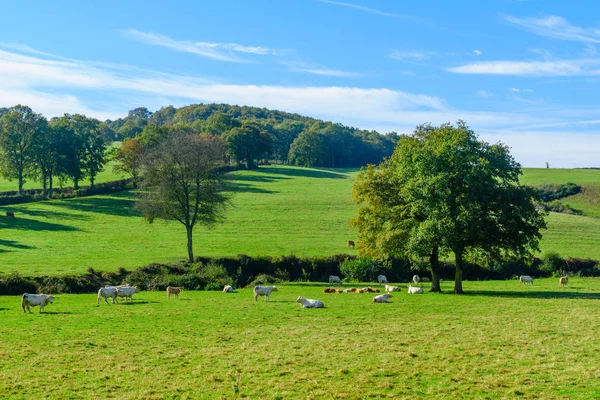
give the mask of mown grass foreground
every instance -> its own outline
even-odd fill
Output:
[[[372,294],[323,294],[324,284],[284,284],[268,303],[262,298],[254,304],[250,288],[231,294],[216,292],[183,292],[179,300],[168,300],[163,292],[136,293],[133,304],[97,305],[95,295],[59,295],[45,314],[22,314],[19,297],[0,297],[0,356],[4,361],[0,373],[1,398],[23,398],[220,399],[242,398],[265,399],[383,398],[532,399],[591,399],[600,397],[600,350],[598,318],[600,299],[600,279],[572,278],[568,288],[559,288],[557,279],[538,280],[533,286],[521,286],[517,281],[465,282],[466,295],[438,294],[408,295],[405,287],[385,304],[371,303]],[[295,301],[298,295],[323,300],[326,309],[303,309]],[[443,282],[443,288],[449,291],[453,282]]]

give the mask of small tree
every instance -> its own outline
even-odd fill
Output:
[[[142,182],[143,190],[139,194],[137,205],[146,219],[151,223],[157,218],[168,220],[176,220],[185,226],[187,235],[188,262],[194,262],[193,243],[193,229],[198,224],[210,227],[224,219],[223,215],[229,199],[224,195],[224,173],[221,167],[225,151],[224,143],[217,137],[210,135],[175,135],[166,139],[144,156],[142,163],[144,172]]]
[[[121,173],[130,174],[132,177],[136,187],[139,176],[139,171],[141,166],[143,147],[139,138],[129,138],[124,140],[121,146],[117,151],[113,159],[117,162],[112,169],[116,173]]]

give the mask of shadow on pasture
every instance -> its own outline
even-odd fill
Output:
[[[34,219],[25,218],[21,216],[19,216],[13,219],[0,218],[0,229],[16,229],[20,230],[43,231],[76,231],[80,229],[70,226],[56,223],[46,222]]]
[[[600,300],[600,293],[587,293],[568,291],[486,291],[482,290],[478,291],[478,290],[465,292],[465,295],[470,296],[486,296],[493,297],[516,298],[550,299],[577,299],[596,300]]]
[[[45,310],[41,315],[51,314],[54,315],[71,315],[74,313],[67,311],[47,311]]]
[[[250,184],[241,183],[235,182],[228,182],[226,185],[226,190],[229,191],[239,193],[257,193],[266,194],[277,193],[277,191],[274,191],[257,187]]]
[[[6,247],[16,249],[32,249],[36,247],[28,245],[27,245],[16,241],[4,239],[0,239],[0,252],[8,252],[9,250],[2,249],[2,247]]]
[[[344,179],[347,179],[348,177],[345,173],[325,170],[321,169],[288,168],[266,167],[260,167],[258,171],[270,174],[288,176],[294,176],[312,178]]]
[[[8,308],[0,307],[0,311],[4,311],[9,309]]]
[[[132,305],[151,304],[160,303],[156,301],[138,301],[136,300],[132,302],[131,301],[125,302],[120,302],[117,304],[124,305],[128,305],[128,306]]]
[[[256,182],[269,183],[278,181],[283,180],[288,180],[292,178],[280,176],[253,175],[237,175],[231,177],[231,181]],[[267,172],[266,169],[261,167],[257,172],[263,173]]]
[[[59,220],[88,220],[89,217],[82,215],[75,214],[58,211],[43,210],[24,209],[14,210],[17,218],[22,215],[25,215],[33,217],[40,217]]]
[[[121,192],[105,197],[85,197],[70,199],[55,203],[58,206],[78,211],[99,213],[120,216],[138,216],[140,215],[138,211],[134,209],[135,199],[135,195],[130,192]]]

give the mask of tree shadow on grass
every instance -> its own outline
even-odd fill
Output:
[[[125,302],[123,301],[118,303],[118,304],[123,305],[131,305],[150,304],[155,304],[160,302],[154,301],[140,301],[134,300],[132,303],[131,301]]]
[[[229,177],[231,181],[257,182],[270,183],[282,180],[288,180],[292,178],[280,176],[253,175],[233,175]],[[262,168],[257,172],[263,173],[265,172]]]
[[[86,197],[70,199],[54,203],[55,205],[73,210],[85,212],[92,212],[118,216],[128,216],[135,217],[140,216],[139,212],[134,208],[135,200],[135,195],[129,191],[108,196]]]
[[[253,185],[249,184],[234,182],[228,182],[226,186],[226,191],[237,193],[254,193],[269,194],[276,193],[278,192],[262,188],[257,187]]]
[[[492,297],[515,298],[551,299],[575,299],[596,300],[600,300],[600,293],[588,293],[564,291],[519,291],[494,291],[477,290],[465,292],[465,295],[470,296],[487,296]]]
[[[21,215],[25,215],[33,217],[40,217],[59,220],[86,220],[90,218],[80,214],[76,214],[58,211],[41,210],[27,209],[19,209],[15,210],[16,214],[15,220],[21,217]]]
[[[258,171],[270,174],[288,176],[294,176],[312,178],[344,179],[348,179],[348,177],[345,173],[341,172],[331,171],[320,169],[298,168],[288,168],[266,167],[261,167]]]
[[[36,247],[32,246],[26,245],[12,240],[0,239],[0,252],[4,252],[8,251],[6,250],[1,249],[1,247],[8,247],[18,249],[32,249]]]
[[[16,229],[21,230],[44,231],[75,231],[79,230],[78,228],[66,225],[56,223],[46,222],[34,219],[24,218],[21,217],[8,220],[6,219],[0,219],[0,229]]]
[[[41,315],[51,314],[54,315],[70,315],[74,314],[73,312],[65,311],[47,311],[45,310]]]

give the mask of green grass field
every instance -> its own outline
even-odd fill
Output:
[[[0,356],[4,361],[0,373],[0,391],[2,399],[45,398],[50,399],[111,398],[134,399],[364,399],[368,398],[499,399],[600,399],[600,381],[597,312],[600,299],[600,278],[571,278],[569,288],[559,288],[556,279],[538,280],[534,286],[523,287],[516,281],[465,282],[466,295],[439,294],[407,295],[406,286],[386,304],[372,304],[372,294],[324,294],[319,284],[283,284],[267,304],[262,298],[254,304],[250,288],[229,295],[219,292],[183,292],[180,300],[167,300],[163,292],[136,293],[133,304],[97,305],[95,295],[58,295],[45,314],[22,314],[19,296],[0,296]],[[326,309],[303,309],[294,301],[298,295],[323,300]],[[443,282],[443,289],[450,291],[452,282]]]
[[[114,270],[120,267],[132,268],[154,262],[164,262],[185,258],[185,231],[179,223],[158,221],[150,225],[133,210],[134,196],[131,192],[110,195],[69,199],[0,207],[0,216],[7,210],[15,211],[17,218],[13,220],[0,217],[0,257],[0,274],[18,271],[25,275],[39,275],[61,273],[83,273],[90,266],[98,270]],[[356,213],[350,199],[355,170],[334,171],[274,166],[253,171],[241,171],[234,173],[232,206],[227,213],[227,221],[213,230],[197,229],[195,233],[195,251],[197,255],[220,256],[241,254],[256,255],[283,255],[294,254],[298,256],[328,255],[355,251],[347,249],[346,241],[356,237],[348,222]],[[549,229],[544,233],[542,252],[555,251],[564,256],[600,258],[600,219],[562,214],[551,214],[548,218]]]

